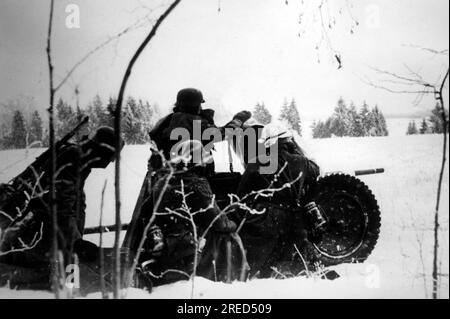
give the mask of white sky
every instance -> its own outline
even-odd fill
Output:
[[[345,0],[330,0],[330,13],[336,17],[337,25],[329,34],[334,49],[342,55],[344,67],[338,71],[333,52],[324,42],[320,50],[315,50],[321,31],[317,7],[321,1],[291,0],[287,6],[284,0],[220,0],[221,11],[217,12],[219,0],[184,0],[163,24],[154,40],[138,61],[127,87],[127,93],[158,103],[163,114],[172,106],[177,91],[182,87],[191,86],[202,89],[208,106],[215,108],[218,116],[244,109],[252,109],[257,101],[262,101],[276,114],[284,99],[296,98],[301,116],[308,119],[328,116],[340,96],[359,105],[365,100],[371,105],[377,104],[386,113],[412,113],[435,106],[432,98],[425,99],[417,106],[413,106],[414,96],[393,94],[372,88],[359,79],[368,76],[376,82],[378,77],[367,67],[372,66],[406,74],[405,64],[420,72],[428,81],[437,81],[448,64],[448,57],[439,58],[404,45],[414,44],[439,50],[448,49],[449,27],[449,2],[445,0],[367,0],[349,1],[353,6],[352,13],[361,24],[350,34],[352,22]],[[48,75],[45,51],[49,1],[39,0],[1,0],[0,8],[0,103],[23,96],[32,96],[41,110],[47,108],[48,92]],[[68,1],[56,0],[53,45],[55,72],[60,77],[89,50],[132,23],[148,11],[142,6],[155,7],[170,1],[150,0],[74,0]],[[97,92],[104,98],[117,94],[122,76],[128,61],[151,26],[130,33],[95,54],[75,72],[70,82],[58,93],[75,104],[74,85],[79,85],[81,105],[85,105]],[[65,27],[66,5],[71,3],[79,5],[81,28],[69,29]],[[299,16],[302,12],[305,25],[299,25]],[[378,13],[378,23],[372,19]],[[305,28],[307,33],[298,35]]]

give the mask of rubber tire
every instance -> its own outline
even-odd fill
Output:
[[[380,210],[376,198],[366,184],[354,176],[345,174],[331,174],[326,176],[319,178],[315,198],[316,204],[320,205],[326,197],[339,192],[344,192],[358,199],[358,201],[365,213],[366,221],[365,220],[366,227],[362,239],[362,243],[350,256],[341,256],[337,258],[334,256],[331,258],[319,250],[320,242],[314,246],[316,250],[315,255],[324,266],[328,266],[345,263],[364,262],[371,253],[376,245],[379,235],[381,224]]]

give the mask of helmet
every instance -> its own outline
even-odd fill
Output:
[[[96,131],[94,135],[90,140],[100,146],[115,149],[115,132],[113,128],[107,126],[103,126],[99,128]],[[120,143],[121,145],[121,149],[122,149],[124,145],[124,141],[121,139]]]
[[[180,111],[191,112],[198,114],[200,110],[200,105],[205,102],[202,92],[200,90],[193,88],[186,88],[179,91],[177,95],[176,104],[175,102],[176,109]]]
[[[260,143],[264,143],[265,147],[269,147],[274,144],[281,138],[287,138],[292,137],[292,134],[289,129],[288,129],[280,124],[275,123],[271,123],[263,127],[259,141]]]

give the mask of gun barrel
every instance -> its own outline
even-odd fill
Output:
[[[83,234],[86,235],[92,234],[103,233],[115,232],[115,231],[117,228],[115,224],[111,225],[105,226],[100,226],[85,228]],[[122,224],[121,230],[123,231],[128,229],[129,224]]]
[[[78,131],[81,127],[85,125],[89,120],[89,116],[85,116],[78,124],[75,128],[71,129],[73,130],[71,131],[59,141],[60,144],[64,144],[68,142]]]
[[[354,172],[355,176],[366,175],[375,174],[384,173],[384,168],[377,168],[373,169],[357,170]]]
[[[44,165],[50,155],[50,149],[48,149],[41,154],[23,171],[18,175],[11,180],[10,183],[15,185],[17,181],[29,180],[27,179],[31,176],[34,177],[33,171],[38,171],[42,169],[42,165]],[[83,126],[89,121],[89,117],[85,116],[75,128],[68,133],[60,140],[55,143],[55,146],[56,152],[73,137],[77,133],[79,129]]]

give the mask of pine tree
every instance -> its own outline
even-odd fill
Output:
[[[352,102],[348,110],[349,126],[347,134],[349,136],[357,137],[364,136],[364,133],[363,124],[359,114],[356,109],[355,105]]]
[[[418,132],[416,124],[414,120],[412,121],[408,124],[408,126],[407,133],[405,134],[409,135],[413,135],[418,134]]]
[[[384,116],[380,110],[379,109],[377,105],[372,109],[371,114],[371,122],[372,126],[371,131],[373,132],[372,136],[387,136],[388,132],[386,122]]]
[[[262,103],[257,103],[254,109],[253,114],[253,118],[260,123],[264,125],[270,124],[272,120],[272,116],[265,106],[264,102]]]
[[[9,140],[9,129],[7,124],[5,123],[1,123],[0,128],[0,150],[2,150],[8,148]]]
[[[387,127],[387,123],[383,113],[378,109],[379,119],[380,127],[382,134],[382,136],[387,136],[389,135],[389,131]],[[375,107],[379,108],[377,106]]]
[[[89,132],[93,132],[101,126],[108,126],[113,127],[113,118],[112,114],[109,109],[110,103],[114,100],[110,97],[109,101],[107,106],[104,105],[101,98],[97,93],[93,99],[88,105],[84,113],[89,116],[89,122],[88,129],[89,127]],[[113,107],[111,104],[111,108],[114,109],[115,107],[115,102]]]
[[[386,121],[383,114],[376,105],[371,111],[365,101],[359,112],[357,110],[353,102],[348,108],[343,98],[341,97],[338,102],[331,117],[330,117],[324,122],[315,123],[313,127],[313,137],[318,138],[334,136],[350,136],[354,137],[367,136],[388,136],[388,131]]]
[[[280,118],[278,118],[282,121],[285,121],[290,127],[292,129],[298,133],[301,137],[301,122],[299,113],[296,104],[295,99],[292,99],[291,103],[289,105],[285,99],[285,101],[281,109]]]
[[[140,111],[141,123],[141,143],[145,143],[150,141],[149,131],[150,131],[153,125],[153,116],[154,111],[152,107],[148,101],[143,102],[142,100],[139,100],[138,107]]]
[[[361,121],[362,127],[361,126],[362,135],[360,136],[368,136],[371,127],[370,118],[370,110],[368,105],[365,100],[360,110],[359,115]]]
[[[421,133],[419,134],[427,134],[429,133],[429,129],[427,121],[425,118],[423,118],[419,132]]]
[[[76,118],[76,114],[71,105],[67,103],[61,98],[60,98],[57,103],[55,107],[56,111],[56,117],[57,121],[56,126],[56,135],[57,139],[61,139],[64,136],[71,131],[76,124],[77,120]]]
[[[351,126],[351,123],[348,112],[348,109],[342,97],[338,101],[338,106],[334,109],[334,113],[330,119],[330,133],[336,136],[342,137],[343,136],[347,136]]]
[[[412,135],[412,122],[409,122],[408,125],[406,133],[406,135]]]
[[[11,129],[12,127],[11,137],[10,135],[11,146],[15,148],[26,148],[27,144],[27,133],[25,125],[25,121],[23,115],[21,111],[18,110],[14,112]]]
[[[331,137],[331,133],[329,129],[329,121],[325,122],[320,121],[318,122],[313,124],[312,129],[312,134],[313,138],[327,138]]]
[[[141,144],[145,143],[147,134],[146,133],[143,123],[145,120],[144,107],[142,101],[137,102],[133,97],[128,97],[124,108],[123,109],[123,120],[122,129],[125,140],[127,144]]]
[[[440,134],[444,132],[444,120],[442,114],[443,110],[439,103],[436,103],[435,107],[432,111],[432,113],[429,119],[430,125],[430,129],[431,133],[433,133]],[[445,111],[445,119],[446,117],[447,129],[448,127],[448,113],[449,112]]]
[[[99,95],[98,94],[94,97],[93,104],[93,111],[95,115],[97,126],[112,126],[112,118],[111,113],[109,113],[107,109],[104,105]]]
[[[43,142],[43,124],[42,120],[38,111],[34,111],[32,114],[29,130],[28,143],[31,144],[37,142],[39,142],[42,146]]]

